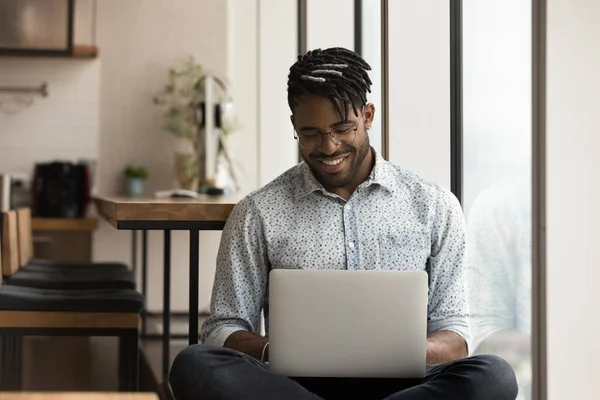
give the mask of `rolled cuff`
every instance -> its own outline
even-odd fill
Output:
[[[458,317],[444,320],[428,321],[427,329],[429,333],[443,330],[455,332],[456,333],[463,338],[467,346],[467,354],[470,356],[473,350],[470,329],[469,321],[467,317]]]
[[[509,331],[514,329],[514,318],[502,317],[493,318],[489,316],[473,316],[470,323],[471,331],[471,339],[474,352],[489,336],[490,336],[496,332],[505,330]]]
[[[235,332],[242,330],[243,332],[248,330],[241,326],[223,325],[215,328],[209,333],[205,339],[202,344],[210,346],[223,347],[226,340],[229,336]]]

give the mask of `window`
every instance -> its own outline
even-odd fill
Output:
[[[475,353],[497,354],[508,361],[514,369],[520,385],[519,399],[531,399],[531,136],[531,3],[517,0],[463,0],[463,205],[468,226],[470,302]]]

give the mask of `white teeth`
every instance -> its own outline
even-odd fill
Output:
[[[330,166],[334,166],[337,165],[343,161],[346,157],[342,157],[337,159],[329,161],[330,160],[322,160],[323,163]]]

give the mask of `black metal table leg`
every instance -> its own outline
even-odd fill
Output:
[[[147,295],[147,230],[142,230],[142,255],[141,278],[141,291],[144,296],[144,301],[145,305],[142,313],[141,320],[141,333],[144,338],[147,333],[146,315]]]
[[[164,232],[164,275],[163,304],[163,378],[163,382],[168,382],[169,369],[170,365],[170,357],[169,352],[170,348],[170,269],[171,231],[166,229]]]
[[[137,267],[137,230],[132,230],[132,258],[131,265],[132,271],[136,271]]]
[[[190,230],[189,235],[190,242],[189,255],[189,306],[189,333],[188,335],[189,345],[193,345],[198,343],[198,336],[199,292],[199,230]]]

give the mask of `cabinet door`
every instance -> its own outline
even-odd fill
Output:
[[[74,231],[39,231],[33,233],[34,249],[34,258],[64,261],[85,262],[91,261],[91,252],[92,248],[91,239],[91,234],[88,232]]]
[[[72,51],[74,0],[2,0],[0,4],[0,53],[49,53],[68,54]]]

